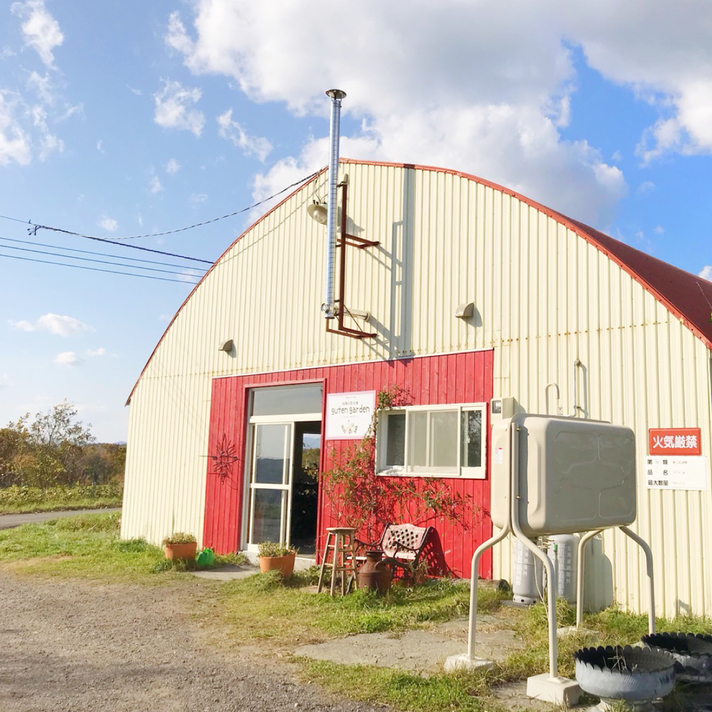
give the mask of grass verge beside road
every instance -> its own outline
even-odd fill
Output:
[[[122,486],[118,484],[104,484],[106,485],[39,488],[14,485],[10,487],[0,489],[0,514],[8,514],[41,512],[76,509],[88,509],[118,507],[122,506]]]
[[[106,514],[90,514],[53,520],[40,524],[29,524],[0,532],[0,561],[19,573],[33,573],[55,576],[91,578],[112,581],[136,581],[150,578],[150,572],[164,560],[163,551],[140,540],[120,540],[119,535],[119,513]]]
[[[60,518],[39,524],[28,524],[15,528],[0,531],[0,566],[7,567],[20,574],[30,574],[70,578],[75,577],[112,582],[159,584],[168,580],[183,580],[186,567],[180,563],[176,565],[166,561],[163,550],[140,539],[121,540],[120,535],[120,512],[107,514],[89,513],[74,517]],[[243,560],[240,556],[216,557],[216,564],[239,563]]]

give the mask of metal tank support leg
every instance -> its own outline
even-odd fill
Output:
[[[597,529],[589,532],[580,537],[578,548],[578,561],[577,578],[576,601],[576,628],[580,628],[582,620],[584,596],[584,568],[585,564],[584,553],[584,548],[588,542],[603,531],[603,529]]]
[[[627,536],[634,540],[644,551],[646,558],[646,570],[649,581],[649,634],[655,633],[655,601],[654,586],[653,563],[653,557],[652,552],[649,546],[645,541],[626,526],[619,526],[620,530],[624,532]]]

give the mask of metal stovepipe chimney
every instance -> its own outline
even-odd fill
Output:
[[[336,89],[332,89],[325,92],[332,99],[330,127],[330,159],[329,164],[328,187],[326,262],[325,296],[322,308],[325,318],[329,319],[335,317],[334,292],[334,271],[337,215],[336,214],[339,154],[340,132],[340,120],[341,100],[346,96],[346,92]]]

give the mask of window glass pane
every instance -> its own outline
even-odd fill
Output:
[[[429,465],[433,467],[457,467],[458,411],[443,411],[430,411],[430,460]]]
[[[409,441],[408,464],[411,467],[427,467],[427,439],[428,413],[425,411],[412,411],[408,413],[408,437]]]
[[[478,410],[464,411],[462,414],[462,431],[461,438],[462,450],[461,465],[464,467],[481,467],[482,437],[482,411]]]
[[[386,466],[403,466],[405,461],[405,413],[391,413],[386,416],[387,420],[386,424],[387,428],[386,461]]]
[[[255,459],[254,482],[264,484],[287,484],[287,477],[289,469],[289,460],[285,461],[285,442],[290,436],[290,426],[283,424],[265,425],[261,424],[256,426],[255,449]]]
[[[270,415],[293,414],[322,413],[322,384],[307,384],[301,385],[257,388],[253,389],[252,415]]]
[[[281,490],[263,489],[256,489],[254,493],[254,509],[252,523],[252,536],[251,543],[256,544],[267,541],[281,542],[282,502],[287,493]]]

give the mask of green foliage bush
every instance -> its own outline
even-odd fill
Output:
[[[271,542],[263,542],[258,545],[258,556],[263,557],[281,557],[297,552],[294,548],[282,545],[282,544]]]
[[[193,543],[197,541],[195,536],[193,534],[184,532],[177,532],[165,537],[162,541],[162,546],[166,546],[172,544],[182,544]]]
[[[14,485],[45,488],[57,486],[82,485],[96,485],[123,481],[126,447],[119,444],[96,443],[89,427],[76,419],[77,409],[66,401],[43,413],[37,413],[32,419],[28,413],[0,430],[0,488]]]

